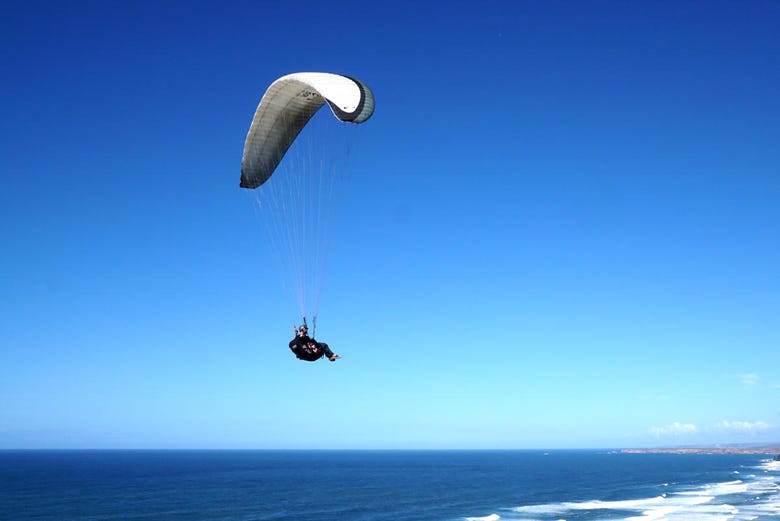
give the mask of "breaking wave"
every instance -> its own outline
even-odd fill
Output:
[[[711,483],[693,487],[677,486],[663,483],[666,493],[652,497],[609,501],[597,499],[585,501],[521,505],[499,510],[503,513],[482,517],[466,517],[467,521],[570,521],[582,520],[595,521],[609,520],[632,521],[754,521],[780,517],[780,462],[767,460],[743,474],[738,474],[742,479]]]

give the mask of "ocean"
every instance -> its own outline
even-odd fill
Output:
[[[618,520],[631,521],[669,520],[673,521],[780,520],[780,463],[760,455],[711,455],[627,454],[597,451],[0,451],[0,519],[10,521],[183,520],[204,521],[240,520],[351,521],[580,521]]]

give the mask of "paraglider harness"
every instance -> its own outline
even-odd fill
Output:
[[[302,336],[298,333],[296,333],[296,337],[290,342],[289,346],[298,359],[308,361],[315,361],[322,357],[324,353],[324,351],[313,338],[305,334]],[[303,323],[300,327],[301,332],[304,328],[308,333],[308,327],[306,321],[306,317],[303,317]],[[316,317],[314,317],[313,322],[314,330],[314,334],[316,334]]]

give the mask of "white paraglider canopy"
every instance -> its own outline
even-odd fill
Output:
[[[245,142],[241,172],[241,188],[255,188],[264,183],[274,171],[294,140],[313,115],[327,102],[336,117],[341,121],[359,124],[370,118],[374,108],[373,94],[369,88],[359,80],[342,75],[327,73],[295,73],[278,78],[267,90],[257,108]]]

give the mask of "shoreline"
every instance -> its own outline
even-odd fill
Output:
[[[775,456],[780,455],[780,446],[768,446],[766,447],[691,447],[647,448],[622,449],[618,452],[626,454],[650,454],[654,453],[673,454],[763,454]]]

